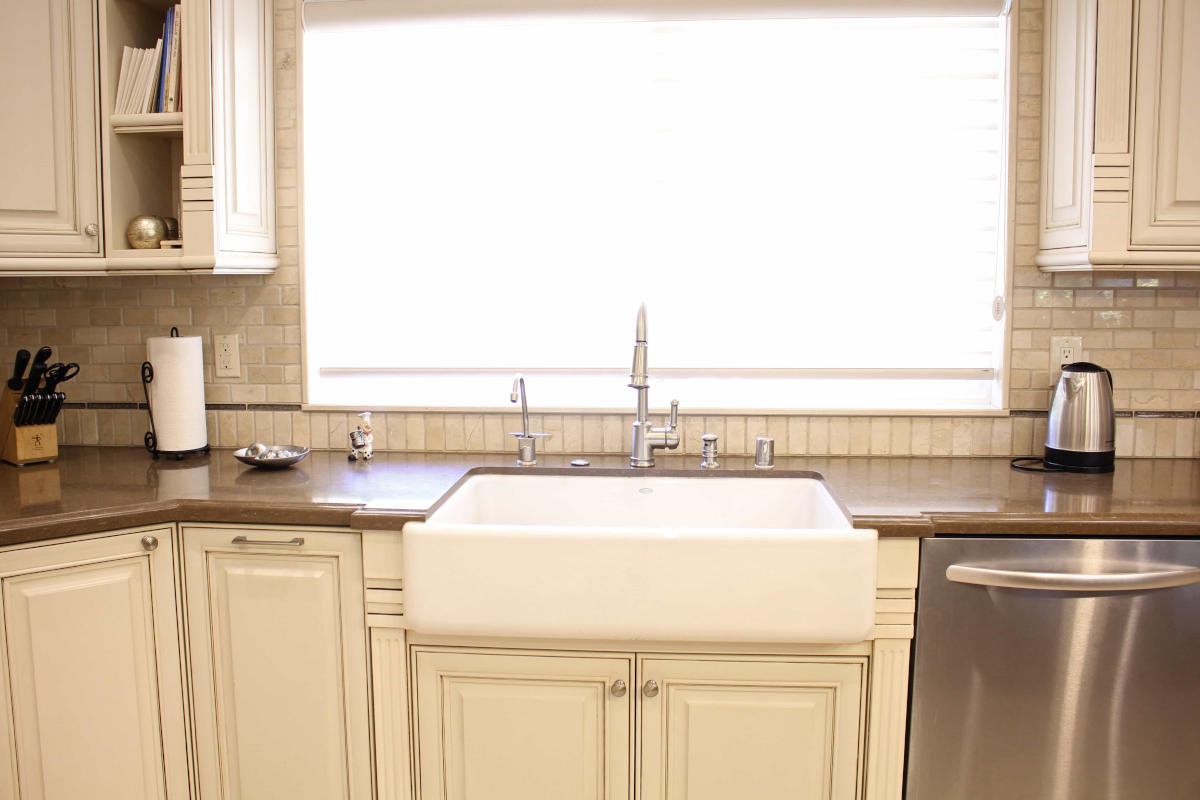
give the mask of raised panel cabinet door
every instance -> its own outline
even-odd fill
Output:
[[[186,525],[182,527],[188,628],[194,696],[196,749],[201,796],[207,800],[327,800],[371,797],[364,590],[360,539],[356,533],[302,529],[244,529]]]
[[[135,798],[188,798],[187,748],[171,528],[14,550],[0,554],[0,627],[0,719],[0,741],[9,745],[0,749],[0,796],[25,800],[131,800]]]
[[[631,797],[632,657],[471,652],[417,648],[414,653],[418,797],[422,800],[627,800]]]
[[[1143,0],[1140,4],[1137,45],[1131,242],[1132,246],[1200,248],[1200,0]]]
[[[98,255],[100,251],[95,7],[92,0],[0,0],[0,107],[3,117],[0,127],[0,254]]]
[[[1043,106],[1040,247],[1044,250],[1088,245],[1091,221],[1091,198],[1088,190],[1093,132],[1092,125],[1095,64],[1094,41],[1096,21],[1096,2],[1087,0],[1048,0],[1046,8],[1045,59],[1043,78]]]
[[[859,662],[780,661],[733,658],[705,658],[641,657],[639,663],[640,800],[727,800],[732,797],[759,800],[852,800],[859,795],[865,665]]]
[[[210,0],[212,25],[212,59],[213,197],[218,251],[270,253],[276,252],[274,177],[273,2],[265,0]]]

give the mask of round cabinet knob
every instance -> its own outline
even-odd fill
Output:
[[[642,691],[645,697],[652,698],[658,695],[659,691],[659,687],[656,681],[652,680],[648,680],[644,685]]]
[[[625,681],[621,680],[617,680],[612,685],[609,692],[615,697],[619,698],[625,696],[627,692],[627,685]]]
[[[148,551],[153,551],[158,547],[159,543],[157,538],[148,534],[147,536],[142,537],[141,542],[144,549]]]
[[[91,237],[95,237],[98,233],[98,226],[94,223],[90,223],[84,228],[84,232],[87,236]]]

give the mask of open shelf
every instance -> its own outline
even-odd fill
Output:
[[[183,112],[163,112],[161,113],[131,114],[115,114],[110,116],[110,122],[114,133],[123,134],[182,135],[183,127]]]

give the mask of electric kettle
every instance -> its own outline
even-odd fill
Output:
[[[1044,463],[1046,468],[1089,473],[1104,473],[1114,470],[1114,450],[1115,429],[1112,378],[1109,370],[1088,362],[1077,362],[1063,366],[1051,403],[1045,447]]]

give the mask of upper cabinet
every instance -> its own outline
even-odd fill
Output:
[[[1171,270],[1200,269],[1200,0],[1049,0],[1046,5],[1045,34],[1040,240],[1036,263],[1046,271],[1145,269]]]
[[[96,16],[92,0],[51,0],[31,3],[26,0],[0,0],[0,75],[6,76],[0,86],[0,254],[98,257],[102,251],[99,182],[99,146],[97,128]]]
[[[30,86],[0,88],[3,105],[29,110],[0,124],[0,142],[20,144],[37,159],[30,166],[7,145],[0,159],[7,179],[0,184],[0,271],[9,274],[83,274],[165,272],[268,273],[278,265],[275,224],[272,4],[264,0],[181,0],[179,16],[181,111],[144,114],[115,114],[124,48],[154,48],[173,2],[166,0],[56,0],[35,12],[16,0],[1,0],[7,20],[10,6],[21,9],[20,25],[4,30],[4,60],[18,59],[20,68],[35,79]],[[130,221],[141,214],[179,220],[181,248],[134,249],[125,235]],[[56,230],[76,223],[82,243],[70,248],[43,234],[31,248],[24,231],[35,223]],[[64,76],[65,50],[72,47],[74,73]],[[27,57],[14,56],[9,38],[29,51]],[[83,204],[89,196],[91,215],[66,203]],[[91,162],[84,160],[83,142],[91,143]],[[72,11],[70,25],[61,20]]]

